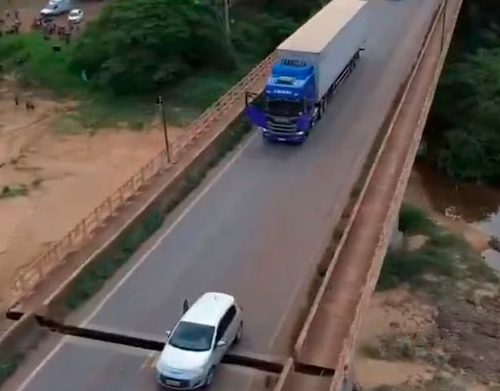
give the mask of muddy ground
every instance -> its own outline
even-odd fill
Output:
[[[418,172],[414,172],[407,192],[406,201],[423,208],[436,223],[457,235],[463,235],[472,249],[469,256],[462,260],[457,259],[457,269],[464,272],[452,278],[427,274],[424,284],[416,288],[405,284],[397,289],[375,293],[369,310],[365,317],[355,364],[356,374],[363,388],[368,390],[389,391],[433,390],[438,391],[496,391],[500,389],[500,296],[497,272],[486,267],[478,253],[488,247],[488,240],[492,232],[482,230],[480,225],[460,217],[445,215],[446,206],[437,211],[434,203],[422,185],[423,181]]]
[[[9,96],[9,91],[0,83],[0,194],[0,214],[2,222],[0,226],[0,311],[9,303],[10,283],[18,267],[28,262],[50,244],[58,240],[111,194],[143,165],[160,152],[164,145],[163,134],[157,125],[147,131],[134,131],[126,129],[101,129],[96,132],[70,133],[58,132],[54,123],[69,109],[64,104],[37,99],[37,111],[28,114],[23,108],[16,109]],[[172,136],[182,134],[171,129]]]
[[[493,290],[488,290],[488,296],[468,297],[462,296],[454,297],[447,295],[440,300],[430,299],[424,295],[419,295],[403,289],[376,294],[370,310],[365,316],[371,323],[365,327],[371,329],[374,322],[378,322],[379,333],[373,334],[373,330],[364,330],[365,336],[361,344],[355,365],[357,375],[361,385],[368,389],[380,389],[383,385],[387,390],[434,389],[428,384],[441,380],[446,380],[450,389],[477,390],[493,390],[500,382],[500,309],[498,293]]]

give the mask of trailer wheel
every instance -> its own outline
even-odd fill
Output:
[[[315,109],[313,115],[311,122],[311,129],[321,118],[321,108],[319,104]]]
[[[324,113],[326,110],[326,98],[323,98],[320,103],[318,109],[318,122],[322,118]]]

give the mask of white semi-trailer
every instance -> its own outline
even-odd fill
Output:
[[[321,117],[329,99],[354,68],[359,58],[370,28],[370,8],[367,0],[332,0],[277,48],[278,58],[266,85],[262,99],[255,100],[252,104],[247,104],[246,112],[254,124],[261,128],[264,137],[269,140],[300,143],[306,140],[310,131]]]

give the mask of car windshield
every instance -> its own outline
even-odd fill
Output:
[[[215,329],[214,327],[185,321],[181,321],[176,328],[169,340],[169,344],[179,349],[191,351],[205,351],[210,350]]]
[[[79,12],[78,10],[74,10],[70,12],[70,15],[73,16],[78,16]]]
[[[302,102],[296,102],[280,100],[267,100],[267,110],[270,114],[274,115],[291,116],[295,116],[300,115],[303,109],[303,105]]]

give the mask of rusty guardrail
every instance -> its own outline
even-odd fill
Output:
[[[166,149],[162,151],[143,166],[117,189],[114,193],[109,196],[88,215],[77,224],[62,238],[53,244],[44,252],[25,265],[19,268],[12,283],[12,289],[14,300],[18,301],[32,293],[36,286],[56,267],[63,264],[68,255],[77,251],[83,246],[89,242],[96,230],[100,227],[147,184],[159,173],[168,170],[170,166],[167,161]],[[273,52],[255,67],[244,77],[186,128],[188,137],[172,143],[171,148],[174,159],[178,159],[200,136],[218,125],[224,128],[228,125],[223,120],[226,113],[236,110],[240,114],[244,108],[244,99],[246,90],[252,87],[268,73],[277,54]]]

